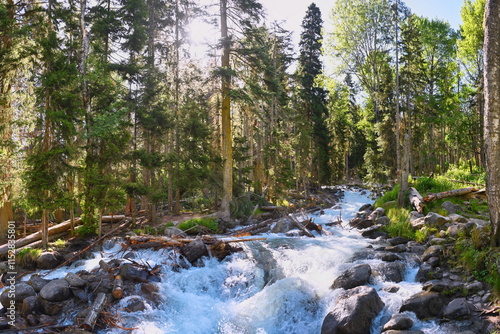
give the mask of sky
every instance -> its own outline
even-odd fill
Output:
[[[259,0],[267,10],[267,17],[269,21],[273,21],[284,22],[284,27],[289,30],[294,31],[294,41],[297,41],[301,30],[300,26],[303,18],[309,5],[313,2],[320,8],[325,26],[327,28],[331,10],[335,0]],[[412,9],[413,13],[432,19],[436,18],[449,22],[452,28],[458,29],[461,22],[460,9],[464,0],[400,0]]]

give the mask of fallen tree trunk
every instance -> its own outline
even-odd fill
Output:
[[[114,283],[114,288],[112,292],[112,296],[117,299],[119,299],[123,298],[123,280],[121,276],[119,275],[118,274],[115,278]]]
[[[35,242],[42,239],[42,234],[40,231],[20,239],[15,242],[15,249],[18,249],[22,247]],[[58,234],[71,228],[71,221],[67,219],[67,221],[53,226],[48,229],[48,236]],[[9,249],[8,244],[5,244],[0,247],[0,256],[1,256],[7,253]],[[76,219],[75,224],[81,223],[81,219]]]
[[[278,219],[269,219],[262,222],[248,226],[248,227],[237,230],[230,233],[226,234],[226,236],[242,236],[253,235],[261,232],[262,229],[268,228],[271,224],[277,220]]]
[[[478,189],[473,187],[468,187],[470,188],[464,188],[447,191],[442,192],[438,193],[432,193],[427,195],[424,199],[425,202],[429,202],[435,200],[443,198],[459,196],[467,194],[478,191]]]
[[[101,220],[103,223],[107,223],[118,222],[123,220],[127,217],[124,215],[106,215],[108,216],[103,216],[102,215]]]
[[[95,299],[93,303],[89,313],[86,317],[84,321],[80,326],[80,328],[81,328],[88,331],[92,331],[94,328],[97,319],[99,315],[99,314],[106,303],[107,298],[105,293],[100,292]]]
[[[300,222],[293,216],[295,215],[290,215],[292,221],[299,229],[303,231],[306,236],[314,238],[316,237]]]
[[[411,187],[410,187],[409,191],[410,191],[409,195],[409,199],[411,204],[414,209],[420,213],[423,213],[423,209],[425,205],[425,202],[423,198],[420,194],[415,188]]]

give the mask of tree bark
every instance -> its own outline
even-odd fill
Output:
[[[409,197],[410,202],[413,208],[420,213],[423,213],[423,209],[425,205],[424,199],[423,198],[420,194],[415,188],[412,187],[408,190],[410,190]]]
[[[486,163],[486,185],[492,232],[491,244],[493,247],[500,246],[500,0],[488,0],[485,9],[484,71],[485,97],[485,117],[484,124]]]
[[[228,37],[227,12],[227,0],[220,0],[221,16],[221,38],[223,46],[223,53],[221,59],[221,66],[224,71],[222,78],[221,92],[222,96],[221,117],[222,152],[223,164],[223,190],[220,211],[220,215],[223,220],[230,221],[230,204],[232,200],[233,193],[232,189],[233,185],[233,179],[232,166],[233,162],[232,151],[232,139],[230,105],[230,100],[231,78],[229,73],[230,65],[230,42]]]

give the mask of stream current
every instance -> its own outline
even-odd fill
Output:
[[[373,202],[371,195],[365,189],[347,188],[342,191],[340,202],[332,208],[311,215],[315,223],[322,225],[325,232],[321,235],[315,234],[316,238],[300,237],[288,237],[283,234],[262,234],[267,240],[239,243],[243,251],[232,254],[222,261],[204,258],[204,266],[173,270],[172,263],[179,261],[177,253],[167,250],[139,250],[134,261],[162,266],[160,293],[163,299],[158,305],[146,305],[146,310],[128,313],[124,311],[119,313],[119,325],[126,328],[136,328],[130,332],[117,328],[99,332],[114,334],[164,334],[168,333],[193,334],[289,334],[320,333],[323,319],[333,309],[342,289],[329,289],[334,280],[347,269],[356,264],[367,263],[374,267],[383,261],[358,255],[369,249],[384,245],[381,241],[364,238],[356,229],[351,229],[347,224],[362,205]],[[422,285],[414,280],[418,267],[410,261],[407,266],[404,282],[397,283],[384,281],[381,275],[375,276],[371,285],[377,290],[385,306],[373,323],[371,334],[380,333],[384,324],[393,313],[397,313],[404,300],[421,291]],[[90,270],[98,266],[99,260],[112,258],[118,254],[123,255],[119,243],[105,247],[104,251],[95,253],[95,258],[48,274],[45,279],[63,278],[68,271],[77,272],[83,269]],[[445,333],[436,323],[420,321],[411,313],[415,323],[413,329],[419,329],[426,333]],[[336,221],[341,217],[343,223],[339,226],[327,226],[331,221]],[[386,292],[387,288],[396,286],[400,289],[396,293]],[[119,302],[125,306],[129,299],[138,296],[129,296]]]

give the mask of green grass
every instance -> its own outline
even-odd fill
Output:
[[[414,231],[408,219],[409,215],[409,210],[404,208],[392,208],[387,211],[387,215],[390,220],[390,224],[384,227],[384,230],[392,237],[400,236],[405,237],[412,240],[415,240],[416,236]]]
[[[36,265],[36,261],[42,252],[42,250],[37,248],[35,248],[27,247],[20,250],[16,253],[16,262],[19,266],[28,268]]]
[[[214,218],[197,218],[189,220],[180,223],[177,227],[182,230],[190,234],[197,234],[207,229],[211,232],[216,233],[219,231],[219,226],[217,220]]]
[[[52,246],[56,248],[65,248],[67,246],[67,242],[66,240],[58,239],[57,240],[49,244]]]

